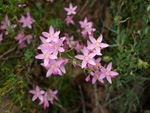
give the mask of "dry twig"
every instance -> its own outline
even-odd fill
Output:
[[[0,60],[1,59],[6,55],[10,53],[15,50],[17,46],[16,46],[11,49],[7,51],[0,56]]]
[[[55,101],[55,105],[62,109],[64,113],[68,113],[66,109],[60,104],[56,102]]]
[[[80,91],[81,99],[83,107],[83,113],[86,113],[86,110],[84,98],[81,86],[79,84],[78,86]]]
[[[95,102],[97,109],[101,108],[100,109],[101,113],[104,113],[104,111],[102,107],[99,103],[98,101],[97,88],[97,84],[95,82],[94,87],[94,92],[95,98]],[[100,110],[98,110],[98,111],[99,111]]]

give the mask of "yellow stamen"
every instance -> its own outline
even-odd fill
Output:
[[[38,97],[39,93],[39,92],[37,92],[36,94]]]
[[[25,22],[28,24],[29,24],[29,21]]]
[[[49,55],[49,54],[47,51],[45,54],[47,59]]]
[[[97,77],[98,80],[99,76],[98,74],[94,75]]]
[[[99,46],[99,41],[96,41],[96,46],[100,47]]]
[[[49,35],[52,39],[53,37],[52,33],[51,32]]]
[[[55,67],[55,65],[51,65],[52,71]]]
[[[58,48],[58,45],[55,45],[55,50],[59,49]]]
[[[106,74],[109,75],[110,75],[109,72],[111,71],[107,71]]]
[[[88,55],[86,55],[86,62],[88,59]]]
[[[46,46],[48,46],[48,43],[46,43]]]
[[[97,68],[98,67],[98,63],[96,63]]]

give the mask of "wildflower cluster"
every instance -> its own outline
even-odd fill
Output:
[[[20,20],[18,21],[19,25],[21,23],[23,23],[22,30],[18,32],[17,36],[14,37],[14,39],[18,40],[19,48],[21,49],[27,46],[25,43],[25,40],[27,40],[27,43],[30,44],[30,39],[32,39],[32,34],[29,34],[25,35],[24,32],[24,28],[27,27],[30,29],[32,28],[31,24],[36,21],[31,17],[30,12],[27,12],[27,18],[25,18],[22,14]],[[5,21],[3,21],[1,22],[2,26],[0,28],[2,30],[6,30],[5,33],[5,35],[8,35],[9,28],[13,31],[15,30],[13,29],[17,27],[17,24],[12,25],[11,23],[10,25],[10,19],[9,21],[8,16],[6,16]],[[1,33],[0,36],[0,43],[3,39],[3,33]]]
[[[40,103],[38,104],[42,105],[40,104],[44,104],[44,108],[45,110],[48,106],[49,108],[49,101],[52,105],[55,98],[57,101],[58,99],[56,95],[58,92],[58,90],[53,91],[50,89],[47,90],[49,91],[40,90],[37,84],[36,86],[36,90],[33,90],[29,91],[30,93],[34,95],[32,99],[32,101],[35,101],[38,97],[40,101]]]
[[[64,41],[66,37],[61,37],[59,38],[60,31],[57,31],[55,32],[53,27],[51,26],[50,25],[49,32],[45,32],[41,33],[47,38],[45,40],[45,38],[41,36],[40,38],[42,42],[42,44],[37,48],[40,49],[42,52],[42,54],[38,54],[38,55],[34,57],[37,59],[44,59],[44,63],[40,64],[43,66],[47,68],[48,70],[46,76],[47,77],[51,76],[52,73],[56,75],[62,75],[62,71],[64,73],[66,73],[64,66],[67,63],[68,59],[64,59],[60,58],[58,60],[58,54],[59,52],[63,52],[65,51],[63,47],[62,48],[63,42]]]
[[[111,71],[112,63],[112,62],[109,63],[106,69],[101,65],[100,60],[101,62],[101,57],[100,57],[96,59],[94,58],[97,54],[97,56],[101,56],[102,55],[101,50],[103,48],[105,48],[109,46],[108,44],[102,43],[101,44],[102,39],[102,35],[100,35],[100,36],[96,41],[94,37],[93,39],[93,36],[89,36],[90,41],[87,41],[87,48],[85,45],[84,48],[80,51],[84,54],[82,55],[77,55],[74,57],[80,60],[82,60],[81,67],[82,68],[87,69],[89,74],[90,73],[93,77],[92,82],[93,85],[98,79],[101,83],[105,83],[103,81],[103,79],[106,77],[110,84],[112,83],[111,78],[115,78],[113,77],[119,74],[118,73],[113,71]],[[90,80],[90,74],[86,79],[87,82],[91,81]]]
[[[8,16],[6,16],[5,21],[3,21],[1,22],[2,26],[0,28],[2,30],[6,30],[5,33],[5,35],[8,35],[9,27],[13,32],[14,30],[14,29],[17,25],[16,24],[12,25],[10,23],[10,19],[9,21]]]
[[[101,42],[103,38],[102,33],[96,40],[93,36],[93,32],[97,29],[93,28],[92,29],[93,24],[92,22],[88,22],[88,20],[86,16],[84,20],[85,21],[79,21],[79,25],[80,24],[82,29],[81,33],[83,37],[89,37],[89,41],[87,38],[87,46],[86,46],[78,41],[76,41],[75,42],[73,34],[70,38],[67,32],[64,37],[60,37],[60,31],[55,31],[55,29],[51,26],[50,25],[49,32],[42,32],[42,33],[44,37],[40,36],[41,42],[42,42],[37,49],[41,50],[42,54],[36,53],[38,54],[34,57],[37,59],[42,59],[45,61],[44,62],[40,64],[47,69],[46,77],[50,77],[52,74],[57,75],[61,75],[66,72],[65,67],[65,63],[66,65],[68,61],[72,61],[72,63],[74,67],[79,66],[83,69],[87,71],[88,75],[85,80],[89,82],[91,77],[89,76],[92,76],[92,84],[94,84],[97,80],[101,82],[102,83],[104,83],[104,78],[106,78],[110,84],[112,83],[111,79],[115,77],[119,73],[112,71],[111,70],[112,66],[112,62],[109,63],[107,67],[105,66],[103,67],[100,62],[101,62],[101,57],[99,56],[102,56],[101,50],[109,46],[109,45]],[[70,4],[69,8],[64,8],[67,12],[67,17],[66,22],[67,20],[67,25],[71,22],[74,26],[75,24],[73,20],[72,21],[73,16],[69,16],[72,14],[76,14],[75,9],[76,11],[77,6],[73,7],[71,3]],[[77,51],[77,55],[73,57],[66,59],[60,58],[62,57],[57,55],[62,52],[68,52],[66,51],[71,49],[75,49]],[[44,108],[48,107],[47,103],[49,98],[48,92],[47,94],[46,92],[44,96],[46,99],[46,104]],[[41,96],[39,91],[37,96],[37,91],[35,96],[34,96],[33,100],[38,97],[42,102]],[[95,57],[99,57],[96,60]],[[34,94],[36,93],[31,92],[30,93]],[[81,30],[77,31],[80,32],[80,31]],[[42,94],[44,93],[43,91]]]
[[[92,29],[93,23],[92,22],[88,22],[88,20],[86,16],[84,20],[85,21],[79,21],[79,25],[80,24],[82,29],[83,29],[81,33],[83,37],[84,37],[86,38],[88,33],[89,36],[93,35],[93,32],[97,29],[93,28]]]
[[[70,3],[69,8],[64,8],[67,12],[67,18],[65,20],[68,26],[70,22],[71,24],[75,25],[74,21],[72,20],[73,16],[71,16],[71,14],[74,15],[76,14],[75,10],[77,9],[77,6],[73,7],[72,3]]]

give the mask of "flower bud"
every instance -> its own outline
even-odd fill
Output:
[[[90,77],[89,76],[85,78],[85,81],[88,82],[90,81]]]

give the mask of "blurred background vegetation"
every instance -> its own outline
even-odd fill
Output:
[[[20,0],[20,2],[17,0],[0,0],[0,21],[4,21],[7,14],[12,24],[18,24],[14,31],[9,29],[9,34],[5,37],[5,31],[1,30],[0,33],[3,33],[3,39],[0,43],[0,98],[1,102],[0,107],[0,112],[2,113],[6,111],[10,113],[13,112],[24,113],[99,113],[145,113],[150,112],[150,72],[149,68],[150,60],[150,0],[56,0],[52,3],[45,0]],[[60,76],[54,76],[47,78],[45,76],[46,71],[40,64],[40,60],[35,59],[36,52],[38,52],[37,47],[41,44],[39,37],[43,31],[48,31],[50,24],[57,30],[61,30],[61,36],[64,36],[65,32],[69,34],[69,36],[74,35],[76,41],[77,40],[82,39],[83,43],[87,40],[77,33],[76,32],[79,28],[79,21],[84,19],[87,16],[94,24],[95,31],[93,36],[98,37],[102,32],[103,36],[103,42],[107,43],[111,46],[101,52],[103,53],[102,60],[102,64],[113,62],[113,66],[120,75],[114,78],[112,86],[106,82],[103,84],[98,83],[94,85],[85,82],[85,76],[83,71],[79,68],[74,69],[71,63],[66,65],[67,74]],[[49,88],[59,90],[58,95],[59,100],[44,111],[43,106],[39,105],[37,101],[32,102],[32,96],[28,91],[34,89],[36,84],[40,86],[40,88],[46,90]],[[32,29],[24,28],[25,34],[33,34],[33,38],[31,40],[31,44],[27,45],[27,47],[19,50],[17,42],[14,38],[22,28],[18,21],[22,15],[26,15],[26,11],[30,11],[31,17],[37,21],[32,25]],[[74,5],[78,5],[77,12],[74,18],[75,26],[71,25],[67,26],[65,22],[66,14],[64,7],[68,7],[70,2]],[[18,4],[26,4],[26,7],[18,7]],[[20,51],[20,54],[16,54],[16,51]],[[37,2],[41,3],[38,7]],[[7,103],[7,106],[3,105]]]

